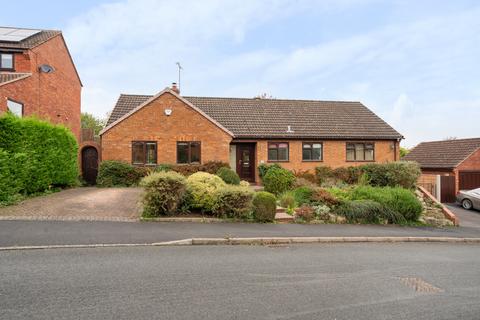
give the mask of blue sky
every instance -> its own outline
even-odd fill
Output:
[[[177,80],[176,61],[180,61],[184,68],[182,76],[182,94],[188,95],[252,97],[264,93],[280,98],[334,100],[360,100],[405,136],[403,145],[410,147],[421,141],[480,136],[480,3],[476,1],[385,1],[363,0],[285,1],[237,1],[215,0],[156,1],[150,0],[122,1],[88,1],[11,1],[3,3],[0,13],[0,25],[24,27],[62,29],[84,84],[82,110],[102,116],[110,111],[120,93],[154,94]],[[26,8],[21,15],[13,14],[20,6]]]

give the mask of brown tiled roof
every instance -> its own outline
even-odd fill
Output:
[[[431,169],[439,168],[443,169],[456,167],[470,155],[475,151],[480,148],[480,138],[473,138],[469,139],[459,139],[427,142],[423,142],[418,145],[407,154],[402,160],[418,162],[422,168],[433,168]]]
[[[32,74],[30,73],[22,73],[4,72],[0,72],[0,86],[2,85],[29,77]]]
[[[30,49],[35,47],[52,38],[57,35],[61,34],[61,31],[53,30],[41,30],[40,32],[25,39],[19,42],[15,42],[1,41],[0,39],[0,48],[11,49]],[[22,29],[20,28],[11,28],[14,29]],[[0,27],[3,28],[9,28],[7,27]]]
[[[244,98],[224,98],[184,96],[184,98],[200,109],[214,120],[233,133],[236,138],[290,138],[373,139],[399,139],[403,136],[396,131],[366,107],[359,102],[299,100]],[[147,95],[130,95],[122,94],[118,100],[107,123],[108,126],[152,97]],[[288,125],[293,132],[287,133]]]

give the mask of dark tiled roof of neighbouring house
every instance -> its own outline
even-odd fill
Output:
[[[30,49],[35,47],[39,45],[60,34],[61,34],[61,31],[53,30],[40,30],[40,32],[24,39],[24,40],[18,42],[4,41],[0,40],[0,48],[5,49]],[[12,29],[23,29],[21,28],[9,28]],[[10,27],[0,27],[7,29]],[[28,30],[27,28],[23,30]]]
[[[399,139],[403,136],[395,130],[361,103],[357,102],[271,99],[249,98],[224,98],[183,96],[187,100],[224,127],[233,133],[236,138],[290,138],[373,139]],[[130,95],[122,94],[118,100],[107,123],[107,127],[126,114],[152,97],[147,95]],[[293,132],[287,133],[288,125]]]
[[[9,83],[26,78],[30,76],[32,74],[28,73],[18,73],[6,72],[4,73],[0,72],[0,86],[5,84]]]
[[[460,163],[469,157],[475,151],[480,148],[480,138],[472,138],[470,139],[457,139],[440,141],[424,142],[421,143],[411,150],[409,154],[402,158],[402,160],[409,161],[415,161],[419,163],[422,168],[440,168],[444,169],[457,167]]]

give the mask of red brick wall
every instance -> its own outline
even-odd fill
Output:
[[[122,160],[131,163],[132,159],[131,142],[137,140],[142,141],[157,141],[157,163],[176,163],[176,141],[201,141],[201,161],[217,160],[229,163],[229,146],[232,138],[224,131],[175,96],[169,93],[165,93],[154,101],[115,126],[102,135],[101,145],[102,149],[102,160]],[[172,110],[171,116],[166,116],[164,112],[167,108]]]
[[[456,181],[456,191],[457,193],[460,189],[459,184],[460,186],[459,175],[459,171],[480,171],[480,149],[479,149],[471,155],[457,167],[455,171]]]
[[[281,140],[289,143],[289,162],[278,162],[281,166],[290,170],[307,170],[313,173],[316,167],[321,165],[325,166],[329,166],[333,168],[345,166],[353,166],[362,165],[370,162],[352,162],[346,161],[346,141],[336,140],[327,140],[323,141],[323,161],[308,162],[302,161],[302,145],[303,141],[291,141]],[[375,141],[375,162],[391,162],[399,159],[399,153],[398,142],[394,141],[385,141]],[[268,163],[267,150],[268,142],[273,140],[263,140],[257,142],[257,153],[256,158],[257,166],[263,162]],[[391,148],[393,143],[397,144],[396,150],[397,154],[395,158],[395,148]],[[258,180],[258,168],[257,170],[257,182]]]
[[[80,122],[81,86],[61,35],[59,35],[25,53],[16,53],[15,58],[15,64],[16,72],[29,72],[33,74],[28,78],[0,86],[0,112],[7,110],[7,98],[24,103],[24,116],[34,115],[57,124],[60,123],[68,126],[79,140],[80,136]],[[39,73],[37,68],[42,64],[48,64],[54,67],[55,71],[49,74]]]

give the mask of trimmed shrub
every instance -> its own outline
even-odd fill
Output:
[[[280,165],[275,163],[270,165],[268,164],[263,163],[258,166],[259,174],[260,179],[263,181],[263,179],[266,174],[270,169],[275,168],[281,168],[281,166]]]
[[[308,181],[313,184],[316,184],[317,180],[315,174],[307,170],[294,170],[294,174],[297,179],[303,179]]]
[[[228,164],[223,162],[217,161],[209,161],[202,164],[182,164],[168,165],[171,170],[175,171],[184,175],[184,176],[188,176],[197,172],[206,172],[212,174],[216,174],[219,169],[223,167],[230,168]]]
[[[268,170],[263,179],[263,183],[265,191],[270,192],[277,195],[292,188],[293,184],[295,180],[295,177],[292,172],[286,169],[275,167],[268,169]]]
[[[335,211],[336,214],[346,217],[347,221],[353,223],[380,223],[384,221],[387,221],[391,223],[398,223],[405,222],[405,219],[402,215],[375,201],[369,200],[356,200],[352,201],[347,201],[340,205]]]
[[[142,169],[136,168],[130,164],[122,161],[108,160],[101,162],[99,168],[97,179],[97,185],[100,187],[127,187],[137,185],[146,172]]]
[[[296,221],[305,222],[309,222],[315,218],[315,212],[313,208],[311,206],[307,205],[302,205],[302,206],[296,209],[295,212],[295,219]]]
[[[216,174],[225,182],[228,184],[237,185],[241,184],[240,183],[240,178],[236,172],[229,168],[225,167],[221,167],[217,172]]]
[[[252,212],[252,206],[253,192],[248,188],[243,187],[235,185],[229,185],[217,191],[215,195],[215,199],[214,203],[212,207],[212,212],[219,217],[223,217],[245,219],[250,217]]]
[[[399,186],[408,189],[414,189],[417,181],[421,173],[419,166],[416,162],[398,161],[400,162],[393,162],[381,164],[377,164],[373,163],[362,166],[362,170],[365,174],[370,185],[375,186],[386,186],[395,187]]]
[[[312,194],[310,198],[312,203],[317,203],[324,204],[330,207],[334,206],[339,204],[340,201],[338,200],[336,196],[331,193],[327,190],[323,188],[318,188],[314,189]]]
[[[253,215],[255,220],[261,222],[269,222],[274,221],[276,212],[276,199],[274,195],[270,193],[264,191],[260,191],[255,193],[253,200]]]
[[[399,187],[391,188],[393,187],[382,187],[361,186],[354,188],[350,193],[351,200],[372,200],[381,204],[385,207],[403,216],[407,221],[417,221],[421,214],[423,209],[421,203],[412,191]]]
[[[25,118],[19,118],[7,112],[0,117],[0,202],[8,203],[21,195],[26,195],[45,191],[54,186],[69,186],[77,183],[78,172],[77,159],[78,145],[75,138],[69,129],[61,125],[54,125],[48,122],[29,117]]]
[[[250,187],[250,183],[247,181],[243,180],[241,181],[240,181],[239,185],[245,187]]]
[[[189,194],[189,205],[191,208],[203,210],[201,211],[205,212],[211,212],[216,199],[216,193],[221,189],[227,186],[225,182],[219,177],[215,175],[204,172],[198,172],[189,176],[186,181],[187,183],[187,191]]]
[[[143,197],[144,211],[144,215],[149,216],[156,216],[174,214],[177,212],[180,207],[186,192],[186,180],[184,176],[176,172],[168,171],[170,172],[154,172],[145,177],[141,180],[140,185],[146,190]]]
[[[299,188],[297,188],[293,190],[295,201],[298,205],[309,204],[313,195],[315,191],[313,188],[305,186]]]

